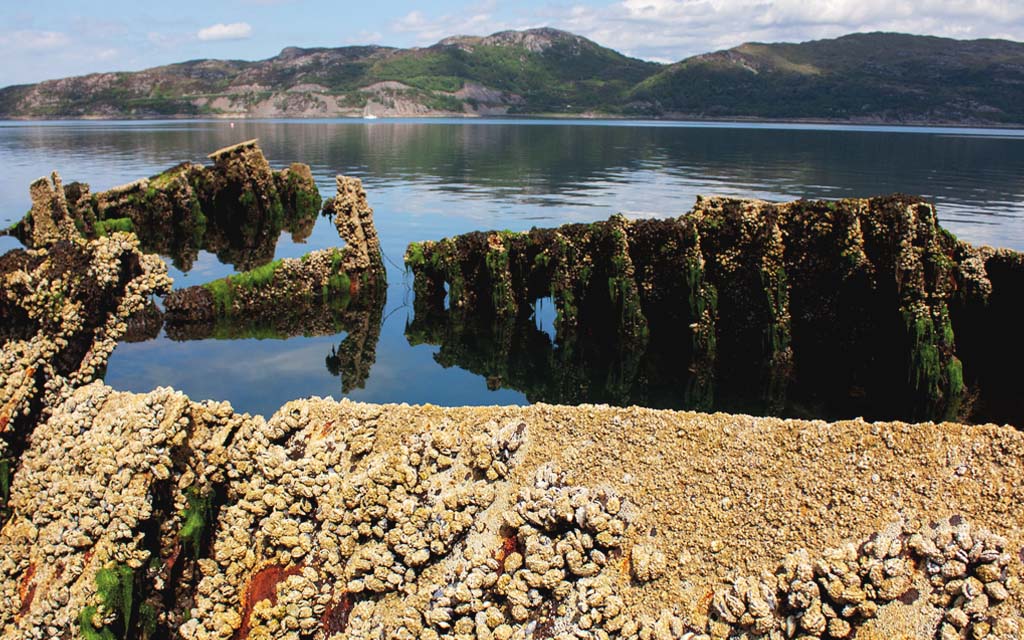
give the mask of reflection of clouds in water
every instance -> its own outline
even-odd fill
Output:
[[[176,342],[164,338],[144,343],[120,343],[110,360],[106,382],[118,389],[143,392],[159,386],[170,386],[194,398],[213,398],[227,400],[240,410],[262,412],[267,415],[289,400],[312,395],[340,395],[340,380],[329,373],[325,366],[325,358],[341,340],[341,336],[320,336],[311,338],[299,337],[284,340],[211,340]]]

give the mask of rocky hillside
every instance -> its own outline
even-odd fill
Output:
[[[377,46],[305,49],[289,47],[273,58],[257,62],[198,60],[132,73],[105,73],[0,89],[0,117],[135,117],[232,115],[256,117],[362,115],[434,115],[447,113],[492,114],[601,110],[618,103],[628,90],[660,69],[660,65],[627,57],[576,35],[552,29],[534,29],[526,31],[497,33],[487,37],[453,37],[426,48],[396,49]]]
[[[0,118],[106,117],[121,118],[222,116],[227,117],[287,117],[546,114],[605,114],[638,117],[796,119],[912,123],[1024,124],[1024,44],[999,40],[968,41],[887,33],[860,34],[798,44],[745,44],[732,49],[695,56],[669,66],[634,59],[571,33],[544,28],[496,33],[487,37],[461,36],[447,38],[430,47],[407,49],[372,46],[304,49],[290,46],[275,57],[260,61],[196,60],[137,72],[103,73],[0,89]]]

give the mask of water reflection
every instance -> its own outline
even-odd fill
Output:
[[[604,219],[619,210],[629,217],[678,215],[689,209],[697,194],[718,193],[775,199],[858,196],[897,191],[934,197],[942,223],[968,241],[1024,250],[1024,133],[969,131],[730,125],[672,126],[624,123],[602,124],[463,121],[291,122],[239,121],[233,130],[226,122],[177,122],[0,124],[0,218],[9,225],[29,209],[28,183],[56,168],[67,180],[88,180],[96,192],[155,173],[183,161],[205,162],[208,151],[256,137],[273,167],[281,168],[293,161],[309,163],[322,195],[332,195],[336,173],[363,177],[388,265],[389,293],[371,376],[351,396],[368,401],[467,404],[525,402],[527,385],[511,385],[509,372],[498,391],[488,391],[485,379],[455,367],[439,368],[434,355],[454,364],[453,347],[411,346],[405,337],[406,325],[412,321],[410,284],[397,264],[408,243],[490,228],[525,229]],[[106,380],[120,388],[144,392],[159,384],[173,384],[197,398],[229,398],[239,410],[270,412],[288,398],[338,392],[339,380],[327,367],[341,370],[340,351],[346,332],[292,337],[287,339],[171,340],[164,328],[155,340],[119,345],[111,360]],[[308,234],[282,230],[272,250],[257,242],[249,264],[273,258],[292,257],[340,244],[334,226],[321,217]],[[230,275],[241,259],[213,244],[170,266],[178,287]],[[659,406],[659,395],[685,386],[685,372],[641,362],[636,379],[652,384],[645,403]],[[588,399],[612,398],[603,385],[608,373],[590,375]],[[714,391],[716,407],[727,400],[729,390],[718,384]],[[555,369],[571,355],[550,347]],[[588,370],[615,369],[594,355]],[[478,330],[463,328],[465,340],[485,340]],[[528,349],[509,357],[541,357]],[[0,238],[0,248],[12,247],[10,238]],[[668,361],[670,357],[652,353],[644,357]]]
[[[294,337],[344,336],[337,345],[332,345],[324,360],[325,366],[330,375],[341,380],[340,389],[343,396],[357,389],[365,388],[372,367],[376,360],[376,351],[381,332],[383,310],[386,299],[385,295],[375,296],[366,293],[357,298],[354,307],[339,309],[323,306],[304,309],[301,314],[289,314],[285,317],[266,318],[256,317],[243,318],[236,317],[222,318],[206,323],[169,324],[165,327],[167,337],[175,342],[204,341],[287,340]]]

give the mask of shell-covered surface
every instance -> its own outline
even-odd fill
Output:
[[[316,398],[288,403],[270,419],[234,414],[226,403],[196,403],[166,388],[143,395],[115,392],[97,382],[80,389],[35,432],[12,485],[12,516],[0,533],[0,627],[4,638],[77,637],[85,632],[156,638],[676,638],[699,637],[1020,638],[1024,563],[1024,435],[1010,428],[933,424],[798,421],[598,406],[459,408],[364,404]],[[124,566],[133,578],[133,604],[120,610],[108,602],[103,572]],[[197,496],[209,496],[202,536],[191,537]]]

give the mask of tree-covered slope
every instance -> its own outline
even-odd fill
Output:
[[[692,57],[669,67],[640,83],[629,96],[633,112],[711,117],[798,118],[889,121],[934,121],[976,123],[1024,123],[1024,44],[999,40],[963,41],[943,38],[884,33],[867,33],[796,44],[746,44],[728,50]]]

